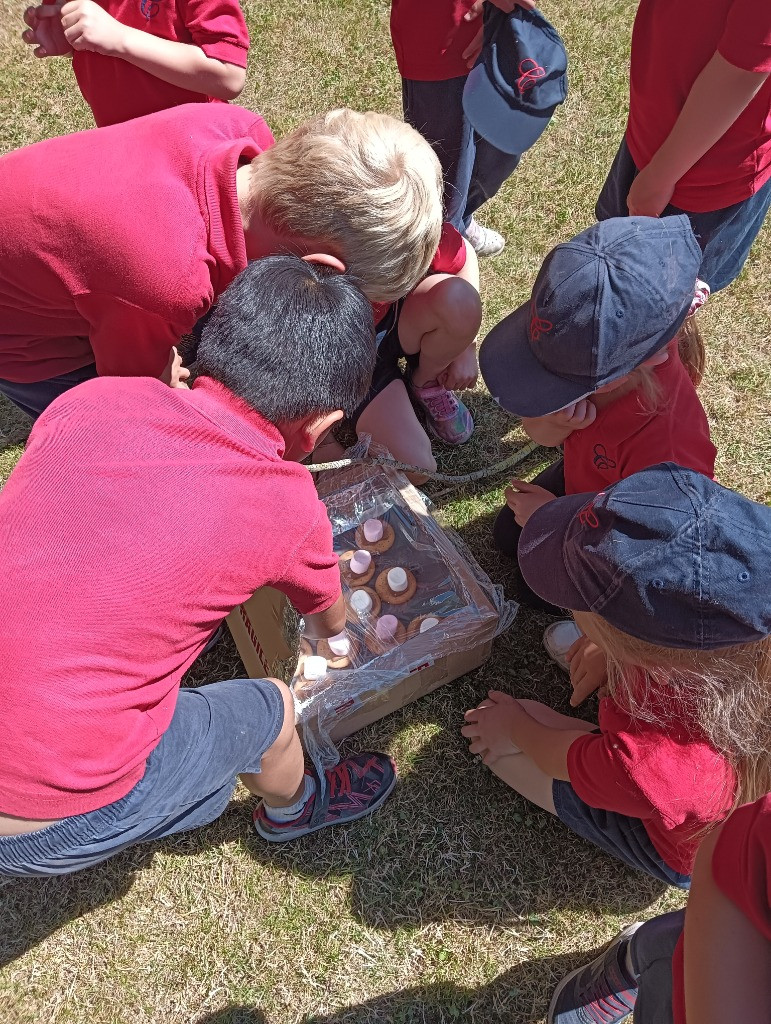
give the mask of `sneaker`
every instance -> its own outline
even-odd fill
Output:
[[[502,235],[492,229],[480,225],[473,217],[468,226],[462,234],[471,245],[478,257],[489,257],[499,254],[504,249],[506,242]]]
[[[431,381],[427,385],[419,387],[410,382],[410,392],[416,403],[423,409],[426,419],[426,425],[432,434],[449,445],[460,445],[469,439],[474,429],[474,423],[468,409],[457,397],[455,393],[441,386],[435,381]]]
[[[296,839],[327,827],[353,821],[373,813],[388,798],[396,783],[396,768],[392,759],[383,753],[366,752],[342,760],[333,768],[326,771],[326,791],[322,798],[317,789],[297,818],[284,822],[274,822],[268,816],[261,801],[253,815],[254,827],[260,836],[269,842],[284,842]],[[315,778],[315,773],[305,772]]]
[[[628,1018],[633,1012],[637,996],[637,980],[630,977],[626,964],[629,941],[642,924],[637,923],[630,926],[617,936],[603,952],[589,964],[573,971],[562,980],[554,992],[547,1015],[547,1024],[616,1024]]]
[[[564,671],[569,673],[570,669],[566,657],[567,652],[576,640],[583,635],[573,619],[564,619],[546,626],[543,636],[543,644],[550,658]]]

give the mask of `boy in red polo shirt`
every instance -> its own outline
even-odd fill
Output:
[[[727,286],[740,272],[771,202],[771,4],[754,0],[640,0],[631,45],[630,102],[626,134],[597,203],[597,219],[629,215],[660,216],[686,212],[704,254],[699,274],[714,292]]]
[[[771,795],[743,806],[703,841],[697,856],[687,910],[667,914],[627,928],[591,963],[572,972],[557,986],[549,1009],[548,1024],[583,1024],[590,1019],[615,1024],[634,1016],[635,1024],[723,1024],[728,1021],[765,1022],[771,1019]]]
[[[73,0],[27,8],[23,19],[29,27],[21,36],[39,58],[72,54],[74,75],[98,126],[113,124],[185,103],[235,100],[245,83],[249,35],[238,0],[181,0],[171,3],[161,0]]]
[[[483,0],[392,0],[390,26],[393,45],[402,83],[404,117],[431,143],[441,163],[444,177],[446,218],[471,244],[479,256],[491,256],[501,252],[506,242],[499,233],[478,223],[473,215],[485,201],[493,197],[518,165],[520,157],[503,152],[476,134],[463,111],[462,98],[466,78],[481,46],[481,36],[477,40]],[[534,0],[488,0],[508,13],[518,5],[531,10],[535,5]]]
[[[386,115],[339,110],[317,116],[276,143],[262,117],[233,105],[188,104],[121,124],[44,141],[0,158],[0,391],[34,416],[63,390],[96,374],[159,375],[171,348],[189,331],[248,262],[276,252],[332,252],[354,274],[371,301],[392,301],[407,293],[423,277],[436,251],[442,224],[440,168],[431,148],[412,128]],[[399,189],[395,196],[393,182],[398,173]]]
[[[264,584],[282,591],[304,617],[306,636],[327,638],[345,628],[345,610],[330,524],[308,471],[299,463],[335,421],[359,402],[369,383],[376,352],[370,304],[346,276],[291,256],[273,256],[251,264],[227,290],[203,332],[198,351],[199,376],[191,389],[170,388],[152,377],[95,379],[59,398],[33,427],[28,446],[0,496],[0,579],[6,603],[0,646],[0,702],[5,733],[0,756],[0,872],[16,875],[57,874],[88,867],[137,842],[160,838],[213,821],[227,805],[237,776],[261,799],[254,826],[268,841],[282,841],[370,813],[395,785],[394,766],[385,755],[367,754],[348,759],[329,772],[324,786],[304,767],[290,691],[278,680],[232,680],[180,691],[180,680],[222,618]]]

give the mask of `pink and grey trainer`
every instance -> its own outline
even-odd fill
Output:
[[[431,381],[427,385],[420,387],[411,382],[410,387],[411,394],[414,400],[424,411],[428,430],[441,440],[450,445],[460,445],[469,439],[474,429],[474,423],[468,409],[457,397],[454,392],[443,387],[435,381]]]

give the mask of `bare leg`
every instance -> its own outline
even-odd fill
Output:
[[[552,793],[554,779],[542,771],[528,755],[520,753],[505,756],[487,764],[491,771],[505,783],[528,800],[552,814],[556,814]],[[596,727],[594,723],[560,714],[548,706],[536,701],[524,699],[519,702],[530,715],[542,724],[554,729],[595,731]]]
[[[419,354],[419,362],[412,379],[416,386],[421,387],[438,378],[461,355],[468,352],[471,365],[469,376],[473,378],[476,372],[473,345],[480,326],[482,313],[480,296],[474,286],[462,278],[450,275],[434,274],[423,280],[404,302],[399,320],[399,339],[403,351],[408,354]],[[463,381],[463,386],[470,386],[474,380]]]
[[[359,435],[369,434],[374,441],[387,447],[395,459],[413,465],[422,466],[430,472],[436,471],[436,462],[432,452],[430,440],[417,419],[403,381],[397,380],[392,382],[370,402],[359,417],[356,428]],[[426,477],[408,473],[413,483],[419,484],[425,481]]]
[[[304,754],[295,725],[295,715],[294,700],[290,690],[282,681],[272,679],[282,694],[284,702],[284,721],[278,737],[262,757],[260,773],[245,773],[239,777],[250,793],[264,798],[266,804],[277,807],[287,807],[300,799],[304,786]]]

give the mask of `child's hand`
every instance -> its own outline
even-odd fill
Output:
[[[481,26],[472,41],[463,52],[462,57],[466,62],[468,68],[471,69],[477,61],[483,45],[484,30]],[[518,5],[527,10],[533,10],[537,5],[535,0],[488,0],[495,6],[506,13],[511,13]],[[464,21],[468,22],[479,18],[483,13],[485,0],[476,0],[464,17]]]
[[[74,50],[84,50],[109,55],[119,54],[128,29],[111,16],[101,7],[92,0],[70,0],[61,9],[61,21],[65,37]]]
[[[608,679],[607,672],[607,663],[605,655],[599,647],[585,636],[580,636],[571,646],[566,654],[566,659],[569,665],[571,684],[573,688],[573,693],[570,699],[571,706],[575,707],[582,703],[594,692],[606,687]]]
[[[172,388],[183,388],[187,389],[190,386],[185,382],[190,376],[190,370],[183,366],[182,359],[176,347],[172,347],[167,364],[160,378],[161,381]]]
[[[630,216],[640,216],[659,217],[670,201],[674,190],[675,182],[663,177],[656,167],[654,162],[650,162],[635,178],[627,196],[627,205]]]
[[[23,20],[28,27],[22,34],[22,40],[29,45],[35,47],[33,51],[34,55],[39,58],[66,55],[72,53],[72,48],[65,36],[61,21],[61,6],[54,4],[35,7],[29,7],[24,11]]]
[[[488,699],[482,702],[477,708],[467,711],[464,716],[466,724],[461,729],[462,735],[470,741],[469,753],[481,755],[484,762],[489,765],[501,757],[522,752],[512,738],[517,723],[526,713],[517,700],[510,695],[497,691],[489,691]]]
[[[547,420],[553,420],[554,424],[570,431],[585,429],[595,421],[597,413],[596,407],[589,399],[582,399],[542,419]]]
[[[515,514],[515,519],[518,525],[524,527],[530,517],[538,508],[555,499],[555,494],[537,485],[514,479],[504,492],[507,505]]]
[[[477,380],[479,369],[475,344],[472,344],[453,360],[445,370],[438,375],[438,383],[449,390],[454,391],[473,387]]]

